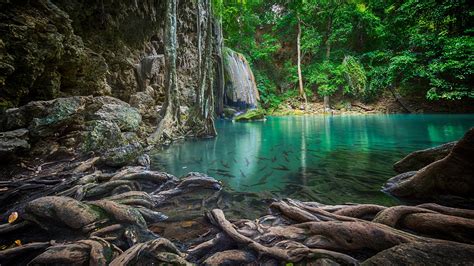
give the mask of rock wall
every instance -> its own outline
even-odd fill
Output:
[[[165,71],[167,67],[164,55],[165,43],[164,38],[166,9],[164,0],[125,1],[105,0],[96,1],[48,0],[26,1],[0,0],[0,157],[13,159],[13,155],[59,157],[63,154],[99,152],[110,165],[121,165],[131,161],[127,157],[137,154],[150,144],[147,140],[160,120],[166,93]],[[214,66],[214,54],[208,53],[204,59],[203,43],[199,51],[198,12],[202,24],[214,20],[211,12],[197,5],[205,0],[193,1],[178,1],[177,12],[177,78],[180,116],[189,117],[189,111],[196,103],[196,93],[202,76],[200,62],[208,62],[210,67]],[[208,75],[214,75],[214,71],[207,71]],[[209,86],[213,86],[211,76]],[[197,123],[196,128],[204,127]]]
[[[158,106],[162,101],[164,93],[164,62],[163,58],[164,0],[128,1],[103,0],[99,1],[44,0],[32,1],[22,0],[14,1],[2,0],[0,4],[0,78],[0,109],[19,106],[35,100],[49,100],[59,97],[87,95],[110,95],[127,102],[134,98],[136,103],[137,98],[152,97]],[[196,15],[197,5],[196,1],[179,1],[178,14],[178,65],[179,85],[183,104],[189,106],[192,102],[197,84],[197,60]],[[133,96],[138,92],[147,93],[144,95]]]

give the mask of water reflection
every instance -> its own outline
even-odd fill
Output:
[[[168,171],[179,176],[192,171],[204,172],[221,180],[234,190],[259,192],[270,191],[276,196],[287,196],[327,203],[358,202],[377,202],[381,204],[392,204],[395,200],[379,191],[380,187],[386,179],[394,175],[392,164],[407,153],[460,138],[468,128],[474,126],[474,115],[372,115],[368,116],[313,116],[291,117],[271,117],[265,122],[233,123],[229,121],[218,121],[216,125],[219,133],[218,138],[207,140],[195,140],[174,144],[162,152],[152,155],[154,168],[163,167]]]

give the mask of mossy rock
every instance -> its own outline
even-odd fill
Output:
[[[237,121],[250,121],[263,120],[265,117],[265,111],[261,109],[252,109],[254,110],[249,110],[246,112],[235,117],[234,120]]]
[[[223,113],[226,118],[233,118],[237,112],[238,111],[234,109],[229,107],[225,107],[223,110]]]

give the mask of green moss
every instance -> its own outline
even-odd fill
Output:
[[[248,121],[263,120],[265,117],[265,110],[261,109],[255,109],[247,111],[243,114],[239,115],[234,118],[235,121]]]

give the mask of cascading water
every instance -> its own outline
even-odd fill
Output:
[[[224,103],[229,106],[231,106],[241,110],[244,109],[252,109],[258,107],[259,95],[253,73],[245,57],[241,54],[226,48],[225,55],[225,75],[226,79]]]

